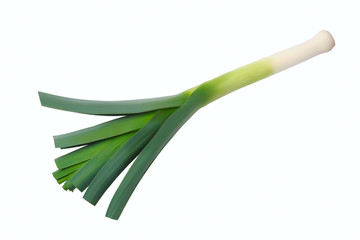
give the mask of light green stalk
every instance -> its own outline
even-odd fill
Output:
[[[264,59],[257,61],[229,72],[204,83],[197,87],[192,94],[188,100],[197,96],[196,105],[200,105],[202,107],[234,91],[272,75],[274,71],[271,64],[271,59]]]

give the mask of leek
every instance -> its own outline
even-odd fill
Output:
[[[229,72],[197,86],[175,95],[148,99],[120,101],[100,101],[69,98],[39,92],[40,101],[43,106],[62,110],[86,114],[115,116],[119,116],[117,119],[77,131],[53,137],[56,148],[82,147],[54,160],[59,169],[52,174],[59,184],[64,182],[63,189],[72,191],[77,188],[81,191],[86,191],[83,198],[95,206],[107,189],[129,164],[133,163],[115,193],[106,212],[106,216],[113,219],[118,219],[137,185],[149,167],[161,151],[181,127],[200,109],[210,103],[238,89],[277,73],[320,54],[330,51],[335,45],[334,39],[328,31],[321,31],[311,39],[303,43]]]

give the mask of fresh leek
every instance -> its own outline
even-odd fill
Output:
[[[83,198],[95,206],[107,189],[129,164],[133,163],[115,193],[107,210],[106,216],[113,219],[118,219],[137,185],[154,160],[165,146],[188,119],[201,108],[214,101],[238,89],[274,74],[332,49],[335,43],[330,33],[326,31],[321,31],[313,38],[303,43],[229,72],[188,90],[172,96],[138,100],[116,101],[98,101],[74,99],[38,92],[42,106],[68,111],[86,114],[115,116],[119,118],[91,127],[54,137],[55,147],[60,148],[68,148],[80,146],[82,147],[54,160],[59,169],[52,174],[59,184],[64,182],[63,189],[72,191],[76,188],[82,191],[86,190]]]

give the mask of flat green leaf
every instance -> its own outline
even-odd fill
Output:
[[[53,172],[53,175],[56,180],[58,180],[78,170],[84,166],[87,162],[87,161],[80,163],[67,168],[61,169],[56,170],[58,171]]]
[[[129,199],[139,182],[157,156],[170,140],[183,125],[199,108],[198,102],[195,98],[194,102],[187,102],[169,117],[151,140],[140,153],[127,173],[118,188],[111,201],[107,211],[106,216],[113,219],[117,219],[119,218]]]
[[[168,117],[174,112],[174,109],[167,109],[163,110],[159,110],[144,128],[143,128],[123,145],[114,154],[105,164],[98,173],[90,184],[83,198],[95,206],[96,204],[107,189],[111,184],[118,176],[132,161],[146,145],[151,139],[155,134]]]
[[[88,187],[90,183],[102,167],[111,157],[127,140],[133,136],[137,132],[131,132],[117,137],[112,141],[107,144],[102,150],[91,159],[87,163],[87,164],[78,171],[71,180],[72,184],[81,191],[84,191]]]
[[[72,132],[65,134],[54,136],[55,147],[60,148],[66,148],[71,147],[78,146],[105,139],[120,135],[126,133],[138,130],[144,126],[153,116],[156,112],[149,112],[135,115],[131,115],[112,120],[95,126]]]
[[[60,169],[64,169],[82,162],[87,161],[97,154],[106,144],[107,140],[103,140],[105,141],[95,142],[97,143],[92,143],[83,147],[69,153],[59,157],[55,159],[56,166]]]
[[[123,115],[140,113],[152,111],[161,109],[178,107],[182,105],[186,100],[189,96],[189,92],[187,91],[182,93],[170,96],[161,97],[155,98],[132,100],[114,101],[107,101],[85,100],[63,97],[42,92],[38,92],[39,96],[42,106],[62,110],[81,113],[87,114],[102,115]]]

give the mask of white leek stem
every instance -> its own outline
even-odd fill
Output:
[[[295,65],[305,61],[313,57],[318,55],[329,51],[335,46],[335,42],[331,34],[327,31],[321,31],[311,39],[303,43],[288,49],[284,50],[273,55],[269,57],[272,61],[274,73],[276,73],[291,67]]]
[[[267,77],[305,61],[322,53],[330,51],[334,47],[335,42],[331,34],[326,31],[321,31],[311,39],[301,44],[274,54],[268,57],[259,60],[224,74],[204,83],[198,87],[188,90],[189,95],[193,92],[197,95],[202,95],[203,100],[201,101],[202,107],[213,101],[234,91],[247,85],[251,84]]]

